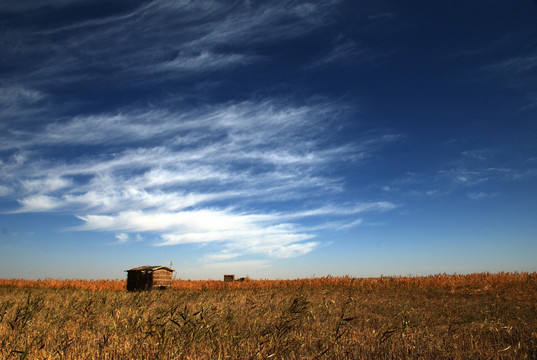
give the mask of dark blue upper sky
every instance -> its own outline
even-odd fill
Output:
[[[136,265],[174,263],[181,278],[220,278],[223,271],[265,278],[350,274],[355,276],[490,271],[534,271],[537,252],[537,1],[311,1],[134,1],[6,0],[0,3],[0,277],[63,277],[67,273],[76,277],[123,277],[122,270]]]

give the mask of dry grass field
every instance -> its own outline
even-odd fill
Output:
[[[503,273],[498,274],[446,275],[366,279],[343,277],[281,281],[251,281],[228,283],[217,281],[175,281],[173,290],[129,293],[124,291],[125,281],[44,281],[0,280],[0,359],[374,359],[537,359],[537,273]]]

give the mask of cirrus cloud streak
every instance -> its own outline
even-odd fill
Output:
[[[11,170],[2,174],[2,181],[20,206],[11,212],[62,212],[75,215],[83,224],[71,230],[114,232],[119,243],[128,243],[129,236],[144,233],[157,234],[155,245],[214,244],[222,252],[211,254],[217,259],[257,254],[278,258],[304,255],[319,246],[321,242],[314,240],[319,230],[341,231],[359,225],[355,215],[392,210],[397,206],[388,201],[356,201],[352,204],[335,205],[326,199],[340,197],[345,186],[344,178],[326,174],[326,169],[366,161],[385,145],[398,140],[398,136],[389,134],[368,134],[352,142],[335,142],[332,138],[338,136],[338,123],[353,115],[344,104],[326,102],[304,103],[299,106],[289,101],[274,99],[260,102],[250,101],[186,110],[170,107],[153,110],[126,109],[116,114],[97,114],[58,121],[36,129],[14,130],[4,136],[2,150],[6,154],[3,165]],[[317,226],[305,225],[305,219],[315,219]],[[85,152],[85,148],[91,148],[91,155]]]

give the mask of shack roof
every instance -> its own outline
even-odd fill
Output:
[[[171,272],[175,271],[169,267],[165,266],[153,266],[145,265],[147,266],[142,266],[133,268],[131,269],[125,270],[126,272],[133,271],[153,271],[163,269]]]

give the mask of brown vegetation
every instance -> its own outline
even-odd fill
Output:
[[[366,279],[335,277],[281,281],[251,281],[227,283],[220,281],[174,281],[174,288],[180,290],[127,293],[125,289],[125,281],[54,281],[26,282],[22,280],[0,280],[0,358],[4,359],[182,359],[373,359],[413,358],[434,359],[537,359],[537,273],[502,273],[498,274],[446,275]]]

